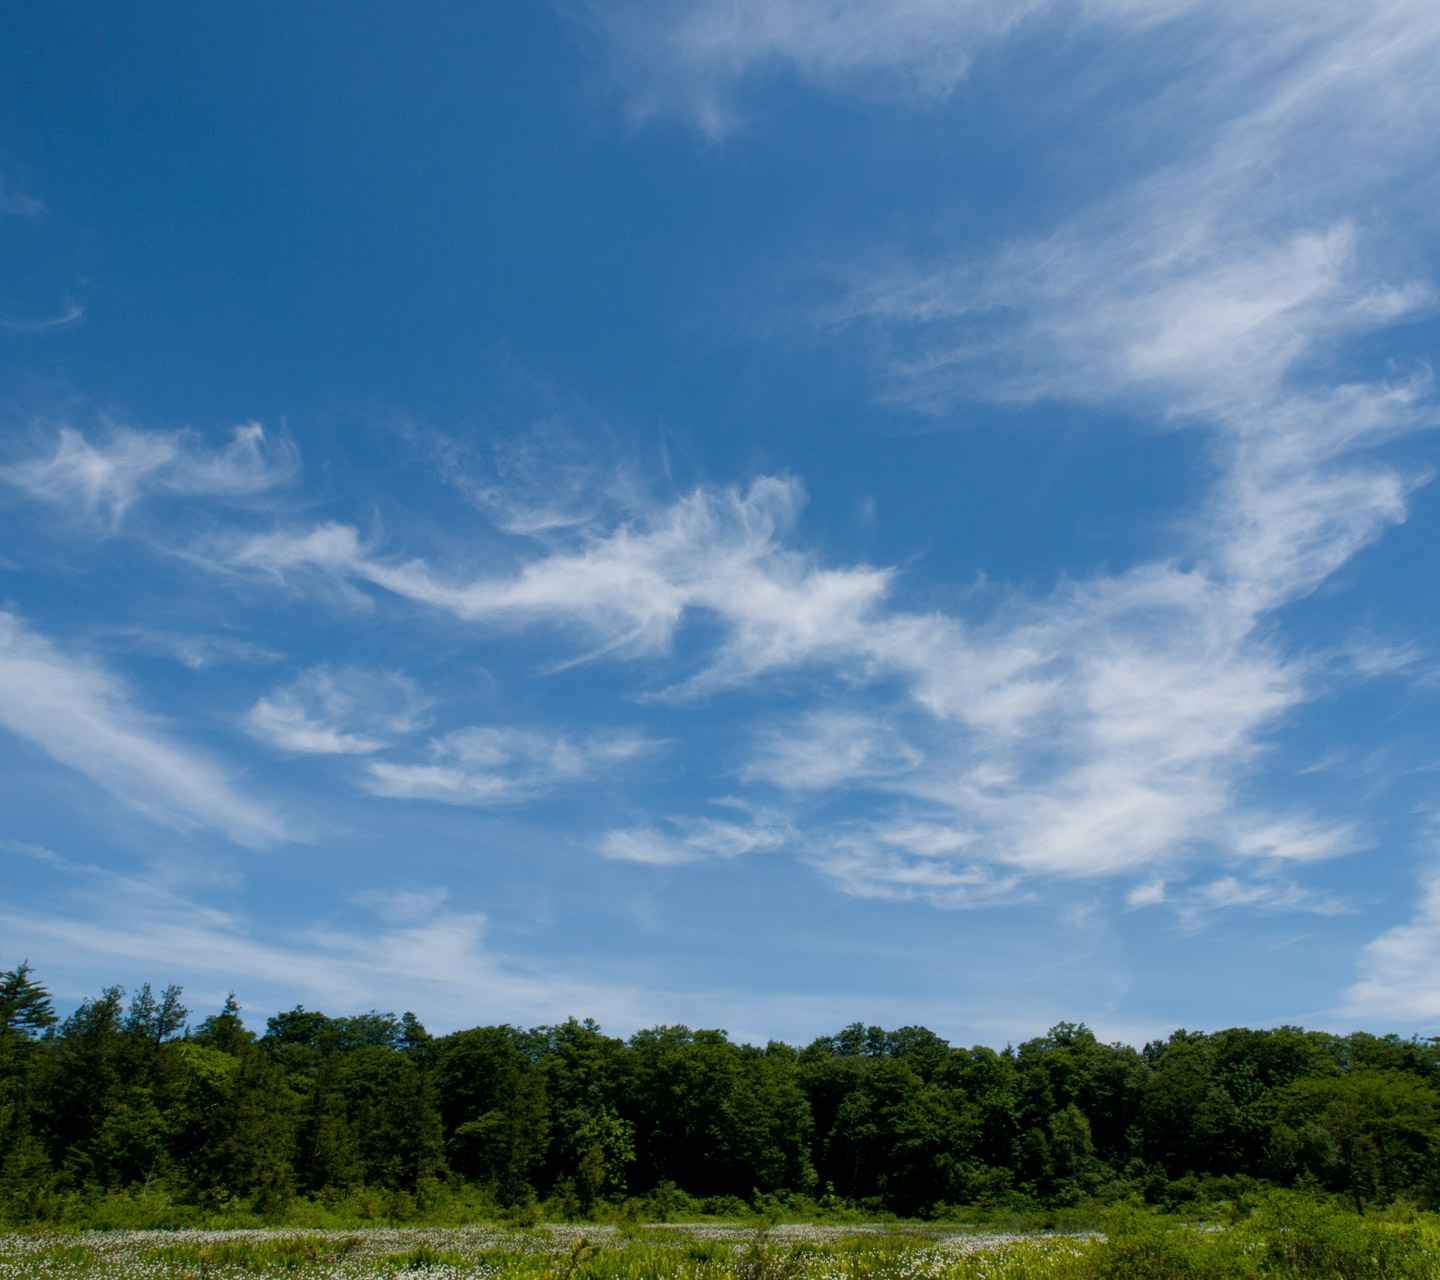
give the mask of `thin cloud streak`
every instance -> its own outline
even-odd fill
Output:
[[[23,333],[39,333],[70,326],[83,320],[85,314],[83,306],[72,303],[62,312],[57,315],[37,319],[25,320],[9,318],[0,322],[6,329]]]
[[[728,0],[579,0],[570,7],[605,38],[633,120],[642,120],[666,112],[679,113],[710,138],[722,138],[743,123],[743,108],[737,104],[738,88],[750,76],[788,71],[819,87],[903,100],[946,98],[955,91],[986,48],[1047,14],[1143,28],[1194,7],[1194,0],[1086,0],[1063,6],[1052,0],[1016,0],[1003,6],[976,0]]]
[[[163,824],[180,830],[205,829],[218,831],[239,845],[258,846],[293,838],[284,824],[264,807],[243,797],[219,768],[189,748],[170,742],[154,720],[137,711],[121,682],[91,662],[65,655],[12,614],[0,612],[0,725],[35,745],[59,763],[90,779],[124,804]]]
[[[760,736],[757,754],[739,773],[745,782],[764,781],[788,791],[823,791],[861,781],[878,782],[914,771],[923,762],[923,755],[900,737],[893,727],[854,712],[809,712],[788,728],[773,728]]]
[[[427,760],[419,763],[392,759],[370,761],[362,784],[375,795],[400,800],[428,800],[451,804],[481,806],[518,803],[534,799],[564,785],[571,785],[612,771],[660,745],[633,734],[594,735],[581,739],[524,729],[483,726],[455,731],[431,742]]]
[[[777,851],[794,841],[795,834],[770,814],[747,823],[711,818],[673,818],[666,828],[653,826],[609,829],[600,840],[600,850],[605,857],[613,860],[673,866],[714,858],[727,858]]]
[[[281,938],[272,938],[234,912],[213,908],[164,882],[76,865],[47,851],[37,851],[41,860],[68,874],[73,882],[64,896],[74,904],[22,915],[0,914],[7,945],[51,951],[59,946],[67,964],[47,969],[51,984],[122,967],[146,974],[178,974],[239,991],[244,1004],[273,999],[319,1002],[336,1012],[386,1006],[414,1008],[450,1027],[507,1019],[531,1021],[597,1012],[616,1023],[640,1025],[640,995],[620,983],[589,982],[507,959],[489,946],[485,914],[449,907],[445,893],[376,892],[365,902],[375,917],[366,927],[338,929],[318,920]]]

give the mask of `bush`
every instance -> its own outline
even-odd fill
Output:
[[[1437,1271],[1435,1255],[1426,1249],[1421,1233],[1411,1226],[1364,1218],[1316,1197],[1290,1193],[1276,1193],[1268,1197],[1247,1227],[1254,1234],[1270,1272],[1281,1276],[1324,1277],[1328,1280],[1370,1280],[1374,1278],[1433,1277]]]
[[[1105,1236],[1085,1250],[1081,1271],[1090,1280],[1236,1280],[1259,1275],[1258,1259],[1245,1242],[1222,1231],[1177,1223],[1132,1204],[1111,1211],[1104,1220]]]

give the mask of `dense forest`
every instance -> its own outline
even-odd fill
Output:
[[[61,1021],[30,968],[0,973],[0,1213],[12,1224],[62,1216],[94,1197],[164,1193],[166,1203],[279,1215],[299,1198],[328,1203],[373,1192],[397,1218],[459,1188],[500,1212],[537,1204],[550,1216],[579,1216],[627,1201],[648,1215],[739,1212],[757,1205],[937,1216],[961,1206],[1060,1206],[1133,1197],[1174,1208],[1196,1198],[1225,1199],[1267,1185],[1323,1187],[1359,1209],[1400,1199],[1431,1206],[1440,1201],[1440,1042],[1359,1033],[1341,1036],[1291,1027],[1176,1033],[1140,1048],[1100,1042],[1085,1026],[1063,1023],[1013,1048],[956,1047],[921,1026],[889,1031],[857,1024],[804,1046],[735,1044],[724,1031],[662,1025],[619,1040],[587,1020],[525,1030],[497,1024],[432,1037],[411,1013],[332,1017],[299,1007],[270,1018],[263,1036],[246,1029],[235,1001],[192,1027],[178,987],[126,994],[112,986]]]

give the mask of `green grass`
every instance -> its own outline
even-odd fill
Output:
[[[728,1280],[1440,1280],[1440,1225],[1428,1215],[1358,1216],[1329,1203],[1296,1195],[1272,1195],[1224,1226],[1183,1221],[1130,1204],[1106,1212],[1101,1233],[1020,1235],[955,1225],[802,1226],[775,1223],[673,1226],[556,1224],[526,1228],[506,1224],[449,1228],[373,1228],[361,1230],[85,1231],[0,1235],[0,1280],[147,1280],[252,1280],[263,1275],[298,1280]]]

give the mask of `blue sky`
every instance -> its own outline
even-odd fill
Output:
[[[1440,847],[1435,485],[1440,14],[1422,0],[1287,5],[1180,0],[539,0],[499,6],[255,5],[221,15],[178,4],[52,4],[9,10],[0,47],[0,965],[28,958],[66,1006],[108,983],[179,982],[200,1014],[234,988],[247,1010],[413,1008],[431,1028],[595,1016],[613,1033],[669,1021],[802,1041],[858,1019],[996,1045],[1075,1019],[1116,1040],[1247,1023],[1440,1032]]]

